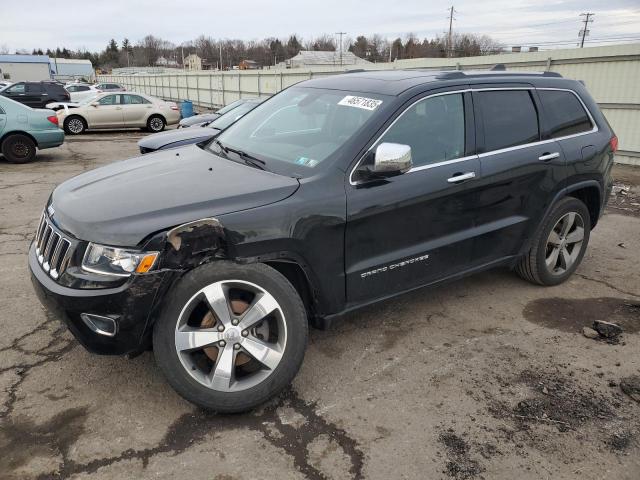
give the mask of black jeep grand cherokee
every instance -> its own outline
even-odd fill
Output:
[[[583,85],[551,73],[389,71],[353,73],[299,83],[267,100],[209,143],[184,147],[112,164],[70,179],[53,190],[29,254],[29,266],[40,297],[61,312],[72,332],[87,349],[100,354],[135,353],[152,346],[158,364],[175,390],[192,402],[222,412],[246,410],[266,400],[291,382],[303,361],[309,320],[323,325],[342,313],[398,294],[498,266],[511,266],[526,280],[551,286],[566,280],[578,267],[609,194],[616,136]]]

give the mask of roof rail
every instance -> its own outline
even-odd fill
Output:
[[[507,76],[514,76],[558,77],[562,78],[562,75],[556,72],[547,71],[543,72],[512,71],[507,71],[503,68],[495,68],[500,66],[496,65],[489,70],[477,71],[462,71],[458,70],[454,71],[447,71],[439,72],[437,76],[438,79],[458,79],[467,77],[478,77],[495,75],[499,75],[503,73]]]

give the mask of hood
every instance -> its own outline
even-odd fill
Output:
[[[191,128],[177,129],[158,133],[147,136],[138,141],[138,146],[148,149],[155,150],[177,142],[183,142],[196,143],[207,140],[218,134],[220,130],[211,128],[195,126]]]
[[[296,179],[261,170],[220,157],[193,145],[117,162],[77,176],[59,185],[52,194],[53,220],[58,226],[78,239],[116,246],[135,246],[150,234],[191,221],[257,207],[283,200],[294,193],[300,185]]]

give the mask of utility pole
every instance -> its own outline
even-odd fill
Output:
[[[589,23],[593,22],[593,18],[589,18],[595,16],[595,13],[589,12],[586,13],[581,13],[580,16],[586,18],[583,20],[584,24],[583,28],[579,33],[580,38],[581,36],[580,48],[584,48],[585,37],[589,34],[588,25]]]
[[[335,34],[340,36],[339,44],[340,58],[340,66],[344,65],[343,64],[342,46],[342,42],[343,36],[344,34],[345,36],[346,32],[335,32],[337,33]]]
[[[452,40],[452,23],[454,19],[454,15],[455,11],[454,6],[451,6],[449,10],[449,21],[448,42],[448,57],[452,57],[453,55]]]

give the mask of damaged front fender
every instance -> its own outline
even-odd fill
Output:
[[[177,226],[166,233],[166,244],[162,258],[162,268],[177,269],[190,269],[214,259],[227,258],[227,245],[224,228],[216,218],[205,218]]]

